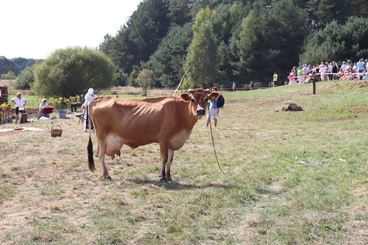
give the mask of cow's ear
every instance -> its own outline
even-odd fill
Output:
[[[212,100],[217,98],[219,95],[219,93],[214,91],[209,94],[209,98]]]
[[[191,100],[191,96],[190,95],[185,93],[186,94],[181,94],[181,98],[185,101],[190,101]]]

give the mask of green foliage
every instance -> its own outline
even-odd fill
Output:
[[[113,83],[114,70],[114,66],[108,57],[101,52],[85,48],[70,48],[66,49],[61,49],[56,51],[44,61],[36,66],[34,71],[35,79],[33,86],[33,89],[39,94],[50,96],[61,96],[65,97],[80,94],[88,87],[92,87],[96,89],[109,87]]]
[[[14,62],[10,60],[3,56],[0,56],[0,75],[7,74],[8,72],[12,72],[16,74],[20,73],[19,72],[19,69]]]
[[[138,66],[134,66],[133,69],[133,70],[130,74],[128,80],[128,84],[129,86],[138,87],[139,85],[136,81],[136,79],[138,76],[140,72],[140,70]]]
[[[23,70],[22,70],[21,74],[17,77],[15,87],[16,85],[16,89],[30,89],[32,86],[34,80],[33,67],[28,67]]]
[[[153,70],[155,79],[160,82],[155,84],[156,87],[175,87],[178,83],[183,75],[183,67],[185,59],[187,47],[189,46],[192,37],[191,28],[190,24],[187,24],[182,27],[176,25],[172,27],[165,38],[161,42],[156,52],[152,55],[147,63],[147,67],[152,70]]]
[[[153,81],[153,73],[152,71],[147,69],[143,69],[138,75],[135,81],[139,86],[143,88],[143,96],[147,96],[147,89],[151,87],[150,86]]]
[[[126,86],[128,82],[129,75],[128,74],[121,71],[119,71],[115,73],[115,79],[114,79],[116,87],[117,86]]]
[[[48,102],[49,106],[53,107],[56,109],[65,109],[69,107],[71,103],[76,102],[81,102],[82,97],[81,95],[77,95],[75,96],[71,96],[67,98],[63,97],[52,97],[47,99],[47,104]]]
[[[303,12],[300,8],[293,3],[293,0],[279,0],[272,8],[270,12],[262,8],[256,8],[250,11],[248,15],[243,20],[238,42],[239,56],[239,71],[240,77],[244,77],[248,80],[252,80],[259,79],[267,82],[275,71],[284,75],[291,65],[297,63],[298,56],[306,31],[303,27],[305,20]]]
[[[188,49],[188,52],[185,63],[185,70],[189,69],[185,82],[185,87],[205,87],[212,86],[216,81],[218,77],[217,69],[219,64],[218,48],[213,30],[214,30],[213,21],[216,16],[216,12],[207,7],[198,12],[192,28],[193,28],[193,36],[192,41]]]
[[[190,21],[190,8],[191,0],[171,0],[170,2],[169,0],[168,16],[170,19],[172,24],[181,25],[183,25],[189,21]]]
[[[335,21],[330,23],[322,30],[311,34],[308,38],[305,44],[305,49],[300,58],[300,62],[305,63],[319,63],[320,61],[331,60],[336,60],[357,59],[368,56],[368,18],[352,17],[344,24],[339,24]]]
[[[18,67],[18,68],[20,72],[27,68],[31,67],[35,64],[42,62],[42,60],[33,59],[29,59],[18,57],[19,58],[14,58],[10,60]]]
[[[138,8],[130,18],[126,25],[123,26],[119,31],[116,37],[112,38],[106,37],[104,42],[102,51],[109,55],[122,71],[130,73],[134,66],[138,65],[142,62],[147,62],[151,54],[153,54],[161,40],[166,34],[170,24],[167,14],[168,14],[168,1],[164,0],[151,0],[147,1],[142,1]]]
[[[154,72],[154,87],[175,87],[186,69],[192,64],[188,77],[185,81],[186,86],[209,86],[213,84],[217,84],[222,87],[227,87],[234,81],[243,86],[251,81],[268,83],[275,71],[280,75],[280,80],[285,79],[291,67],[306,60],[315,60],[323,57],[336,59],[348,56],[354,50],[362,56],[365,54],[364,47],[367,39],[353,38],[355,43],[346,43],[341,39],[340,43],[334,41],[334,37],[323,36],[325,42],[323,46],[311,45],[319,48],[315,54],[308,52],[309,59],[304,57],[305,50],[309,50],[310,42],[321,43],[313,40],[315,35],[326,27],[331,29],[333,24],[344,25],[348,23],[350,17],[368,18],[368,6],[365,0],[239,0],[235,1],[225,0],[203,0],[199,1],[189,0],[144,0],[130,18],[126,25],[121,28],[115,37],[106,35],[99,49],[112,58],[118,70],[130,75],[136,65],[139,69],[148,68]],[[366,31],[364,27],[354,26],[361,36]],[[189,32],[189,27],[193,27],[193,33]],[[329,51],[329,46],[335,51]],[[207,11],[212,13],[203,14]]]
[[[12,80],[16,78],[16,73],[13,71],[9,71],[5,74],[1,74],[1,78],[4,79]]]

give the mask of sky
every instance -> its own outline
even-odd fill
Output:
[[[142,0],[0,0],[1,11],[0,12],[0,56],[4,56],[9,59],[18,57],[40,59],[45,59],[57,49],[72,47],[80,47],[97,48],[103,41],[105,35],[108,34],[115,36],[120,28],[125,24],[136,9]]]

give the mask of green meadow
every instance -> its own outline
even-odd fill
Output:
[[[24,127],[36,127],[43,131],[18,131],[0,132],[0,244],[251,244],[365,244],[368,239],[368,133],[367,129],[368,113],[368,81],[333,81],[317,83],[317,95],[312,95],[312,84],[286,86],[248,91],[224,92],[226,103],[220,114],[218,128],[213,128],[214,144],[220,163],[227,173],[223,175],[217,166],[209,128],[205,128],[205,119],[198,120],[190,138],[183,148],[175,153],[172,168],[172,182],[159,182],[160,161],[158,144],[147,145],[134,150],[124,146],[120,158],[106,160],[113,181],[103,180],[100,162],[95,158],[97,173],[88,172],[86,149],[88,137],[73,114],[69,114],[70,119],[56,119],[51,122],[36,121]],[[51,124],[60,124],[64,130],[61,138],[50,138]],[[282,111],[282,107],[290,101],[303,107],[303,111],[294,112]],[[0,125],[0,129],[15,128],[17,125]],[[93,136],[95,149],[97,144]]]

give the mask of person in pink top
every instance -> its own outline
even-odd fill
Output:
[[[296,82],[296,76],[294,72],[292,71],[291,71],[288,77],[289,81],[289,85],[297,83]]]

